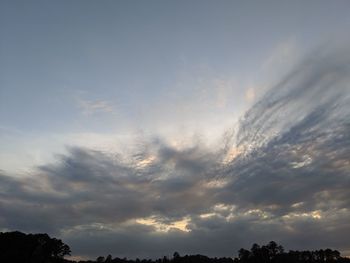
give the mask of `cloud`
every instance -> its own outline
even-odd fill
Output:
[[[253,87],[250,87],[246,89],[245,95],[245,99],[249,102],[250,102],[254,101],[255,97],[256,96],[255,91]]]
[[[254,242],[278,241],[292,249],[331,247],[346,251],[350,251],[347,242],[350,226],[348,219],[350,215],[350,121],[350,88],[349,84],[350,60],[347,50],[319,50],[301,62],[286,76],[249,109],[241,120],[235,133],[227,133],[225,141],[215,147],[208,147],[203,139],[198,139],[185,146],[176,146],[161,138],[152,138],[136,145],[137,152],[130,153],[109,154],[96,150],[79,147],[70,147],[67,154],[57,155],[56,161],[38,167],[36,172],[24,178],[10,177],[3,172],[0,176],[0,223],[3,228],[34,232],[46,232],[63,238],[77,255],[94,257],[98,255],[112,253],[116,256],[153,257],[172,254],[175,250],[181,253],[201,253],[213,256],[233,256],[237,248],[250,246]]]
[[[103,100],[94,100],[94,101],[79,99],[79,107],[84,115],[91,115],[99,113],[106,113],[115,114],[116,112],[115,108],[109,101]]]

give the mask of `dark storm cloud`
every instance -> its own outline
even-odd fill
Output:
[[[57,161],[38,168],[36,173],[26,178],[15,178],[0,173],[0,222],[2,228],[41,232],[45,231],[63,237],[76,254],[93,256],[110,253],[120,256],[160,256],[177,250],[183,253],[201,253],[211,255],[232,255],[240,246],[248,246],[253,242],[266,242],[273,239],[293,248],[314,248],[329,246],[348,251],[346,243],[350,229],[350,168],[350,59],[348,51],[339,48],[337,52],[317,51],[309,58],[303,61],[289,74],[277,84],[245,114],[234,137],[227,138],[231,145],[220,145],[215,149],[209,149],[199,140],[186,148],[178,149],[159,139],[150,140],[140,144],[139,150],[132,156],[120,155],[113,156],[89,149],[70,147],[68,154],[57,156]],[[181,231],[174,222],[186,219],[188,232]],[[230,162],[224,161],[231,148],[240,154]],[[156,224],[169,226],[166,232],[160,232]],[[143,224],[140,218],[157,223]]]
[[[159,160],[146,169],[138,167],[137,162],[124,164],[111,157],[96,151],[71,147],[67,156],[59,156],[57,163],[40,167],[38,173],[33,177],[22,179],[16,179],[6,176],[1,176],[2,186],[2,202],[12,203],[16,202],[16,209],[12,208],[5,214],[3,227],[28,230],[20,221],[17,225],[17,220],[11,220],[11,216],[18,218],[23,218],[35,207],[37,213],[44,214],[49,217],[48,223],[51,227],[45,228],[41,226],[44,231],[52,230],[52,224],[57,221],[57,229],[96,222],[106,223],[111,222],[122,222],[129,219],[160,214],[164,217],[182,217],[187,214],[199,212],[212,204],[209,198],[203,201],[202,181],[208,177],[206,174],[211,161],[214,167],[216,161],[212,160],[211,153],[205,153],[200,149],[195,148],[181,151],[162,146],[156,145],[154,152]],[[152,169],[152,176],[143,176],[142,172],[144,169],[148,173],[147,169]],[[55,209],[63,213],[55,214]]]

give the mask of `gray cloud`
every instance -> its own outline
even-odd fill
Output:
[[[185,253],[199,253],[218,256],[232,256],[239,247],[248,246],[253,242],[266,242],[273,239],[292,248],[315,248],[327,246],[349,251],[346,241],[350,232],[350,224],[347,220],[350,216],[350,84],[350,58],[347,51],[339,49],[335,52],[319,50],[297,65],[294,70],[277,84],[244,115],[235,134],[215,149],[209,149],[199,140],[186,148],[177,149],[158,138],[144,142],[133,156],[120,155],[113,156],[89,149],[71,147],[66,155],[57,156],[57,162],[39,167],[35,173],[25,178],[13,178],[4,173],[0,173],[0,222],[3,229],[16,229],[24,231],[47,232],[61,237],[70,244],[75,254],[94,256],[111,253],[116,256],[156,256],[169,255],[175,250]],[[239,153],[230,161],[224,161],[232,149]],[[180,226],[176,221],[187,225],[187,230]]]

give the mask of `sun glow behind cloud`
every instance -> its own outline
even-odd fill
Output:
[[[157,232],[166,232],[164,233],[174,230],[179,230],[184,232],[188,232],[190,231],[188,228],[188,224],[190,220],[189,218],[183,218],[183,219],[167,223],[162,222],[157,220],[157,217],[151,217],[147,218],[144,218],[136,219],[136,223],[148,226],[152,226]]]

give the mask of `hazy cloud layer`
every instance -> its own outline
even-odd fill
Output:
[[[116,256],[146,256],[153,257],[170,254],[175,250],[181,253],[200,253],[219,256],[233,256],[240,247],[249,245],[253,242],[265,242],[273,239],[291,248],[315,248],[329,246],[345,251],[350,249],[346,246],[350,229],[350,121],[350,57],[347,48],[336,52],[319,50],[300,63],[245,114],[234,135],[227,135],[224,141],[215,148],[209,148],[199,139],[186,147],[177,147],[159,138],[143,141],[132,155],[121,154],[112,155],[89,149],[71,147],[68,154],[57,156],[57,161],[38,168],[36,173],[22,179],[14,178],[2,173],[0,177],[0,224],[4,230],[17,229],[30,232],[48,232],[64,239],[72,248],[74,254],[93,256],[110,253]]]

